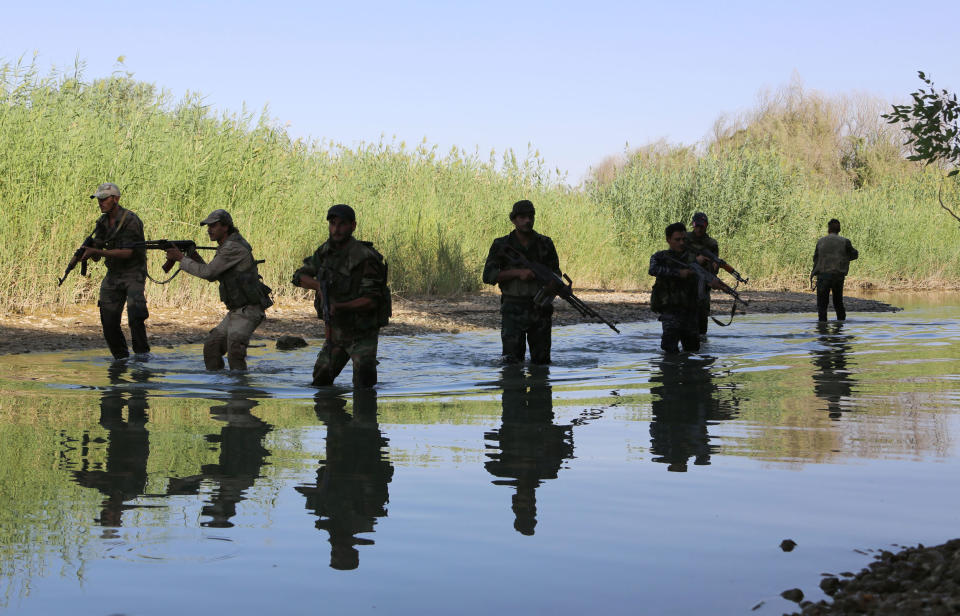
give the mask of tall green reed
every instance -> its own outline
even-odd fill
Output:
[[[335,142],[294,139],[267,112],[216,113],[195,93],[180,98],[121,74],[86,82],[81,71],[41,74],[34,64],[19,62],[0,65],[0,199],[5,217],[0,233],[0,309],[16,311],[93,301],[104,267],[94,263],[89,280],[73,274],[61,289],[55,284],[76,244],[91,230],[99,210],[88,197],[101,181],[115,181],[123,192],[122,204],[141,215],[148,238],[206,239],[197,223],[213,208],[227,208],[264,263],[261,271],[279,300],[304,296],[288,282],[294,268],[326,238],[325,209],[337,202],[350,203],[359,213],[358,237],[373,242],[390,263],[392,289],[401,294],[442,294],[476,290],[490,241],[512,229],[507,216],[512,201],[528,197],[538,206],[537,229],[554,237],[564,267],[581,287],[648,288],[646,265],[650,253],[663,247],[662,230],[670,222],[689,219],[694,211],[707,211],[725,256],[760,286],[802,286],[813,244],[830,217],[837,216],[863,255],[852,276],[873,285],[957,284],[956,227],[939,229],[936,243],[925,239],[938,219],[934,203],[939,180],[934,174],[904,170],[862,148],[855,165],[861,188],[825,181],[809,145],[824,139],[806,140],[802,157],[792,156],[791,143],[742,130],[720,138],[704,153],[685,152],[671,156],[635,156],[606,180],[572,188],[550,173],[534,152],[520,158],[511,151],[485,158],[456,148],[442,154],[435,146],[386,140],[349,147]],[[149,285],[148,298],[153,305],[210,306],[217,304],[216,286],[183,275],[167,286]],[[158,276],[162,255],[149,255],[149,271]]]

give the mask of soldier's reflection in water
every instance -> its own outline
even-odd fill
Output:
[[[315,485],[296,487],[306,498],[306,508],[318,517],[316,528],[327,531],[331,545],[330,566],[335,569],[350,570],[359,567],[359,553],[355,545],[373,545],[373,539],[357,537],[358,533],[373,533],[377,518],[387,516],[388,488],[394,470],[386,454],[388,439],[383,436],[378,426],[376,392],[372,390],[358,391],[354,394],[352,415],[346,412],[346,399],[318,394],[315,403],[316,416],[326,424],[326,459],[321,461]]]
[[[833,322],[831,323],[818,323],[817,327],[820,349],[812,351],[813,362],[816,369],[813,376],[815,395],[826,401],[828,414],[831,419],[840,419],[843,409],[843,404],[852,398],[854,380],[851,376],[848,357],[852,347],[853,336],[843,332],[844,322]]]
[[[657,366],[657,371],[651,376],[652,416],[650,427],[652,461],[667,464],[667,470],[673,472],[686,472],[691,457],[694,465],[709,465],[711,455],[717,452],[718,447],[710,443],[708,428],[710,422],[731,419],[737,414],[739,402],[735,395],[723,396],[715,383],[710,369],[715,359],[686,357],[664,359]]]
[[[106,454],[104,463],[90,461],[103,442],[86,431],[81,438],[81,460],[79,469],[71,472],[77,484],[98,490],[105,496],[99,516],[94,520],[103,527],[121,527],[123,511],[138,507],[128,503],[144,493],[147,482],[147,462],[149,455],[149,442],[146,389],[130,385],[148,382],[149,372],[141,368],[130,368],[126,362],[115,362],[107,369],[111,386],[101,393],[99,424],[107,430]],[[129,369],[132,382],[123,378]],[[126,408],[127,412],[126,421],[123,414]]]
[[[205,437],[208,442],[219,443],[220,453],[218,463],[202,466],[200,474],[181,478],[171,478],[168,485],[168,495],[198,494],[202,481],[215,482],[216,486],[209,500],[202,508],[201,515],[210,518],[201,522],[203,527],[226,528],[235,526],[230,520],[236,515],[237,506],[244,498],[245,493],[261,475],[261,470],[271,452],[262,445],[265,438],[273,427],[250,412],[259,403],[249,397],[254,391],[235,391],[225,404],[212,406],[209,411],[214,419],[225,423],[218,434],[210,434]]]
[[[536,491],[544,479],[556,479],[563,460],[572,458],[574,449],[572,425],[557,425],[553,424],[552,391],[548,379],[550,369],[546,366],[531,366],[529,376],[525,376],[521,365],[510,365],[503,368],[502,423],[499,429],[485,434],[485,438],[493,443],[487,445],[489,461],[484,466],[493,476],[505,478],[492,482],[497,485],[515,486],[516,491],[512,499],[512,509],[515,515],[514,528],[523,535],[533,535],[537,524]]]

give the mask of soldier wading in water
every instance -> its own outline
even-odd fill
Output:
[[[379,329],[388,323],[391,312],[391,299],[387,281],[387,266],[382,256],[370,243],[357,240],[353,236],[357,224],[354,210],[344,203],[331,206],[327,213],[329,239],[316,250],[293,275],[292,284],[316,291],[315,305],[319,317],[325,321],[326,336],[323,348],[318,355],[313,372],[313,385],[320,386],[331,385],[349,360],[353,360],[353,385],[358,388],[373,387],[377,382],[377,350]]]
[[[93,238],[93,246],[87,247],[82,255],[81,260],[104,258],[107,272],[101,284],[98,303],[104,337],[114,358],[123,359],[129,357],[129,349],[121,328],[121,321],[124,304],[126,305],[133,350],[136,355],[144,355],[150,352],[145,325],[149,314],[144,293],[146,274],[146,256],[144,248],[120,248],[144,241],[143,224],[136,214],[119,206],[120,192],[115,183],[102,183],[90,198],[97,199],[102,216],[97,220]]]
[[[697,325],[699,278],[689,264],[694,263],[705,265],[710,261],[705,257],[696,255],[685,246],[686,229],[683,223],[677,222],[666,227],[665,232],[668,250],[659,251],[650,257],[649,274],[656,277],[650,300],[651,310],[659,314],[662,327],[661,348],[668,353],[679,353],[678,343],[682,344],[684,351],[694,353],[700,350],[700,339]]]
[[[210,331],[204,343],[203,353],[205,366],[209,370],[218,370],[224,367],[223,356],[226,352],[230,370],[247,370],[246,358],[248,345],[253,332],[265,318],[265,310],[274,304],[269,296],[271,289],[262,283],[250,244],[242,237],[234,225],[230,214],[222,209],[217,209],[201,222],[201,226],[206,225],[209,237],[219,245],[210,263],[205,263],[195,250],[186,256],[175,246],[167,249],[167,258],[180,262],[180,268],[189,274],[211,281],[219,281],[220,300],[226,305],[228,312],[220,324]]]
[[[509,259],[507,247],[516,250],[530,262],[543,264],[560,277],[559,259],[551,238],[533,231],[535,208],[530,200],[522,200],[514,203],[509,217],[515,228],[510,234],[494,240],[487,257],[482,277],[485,284],[499,284],[501,292],[501,332],[503,359],[507,363],[523,362],[527,344],[529,345],[531,364],[549,364],[551,360],[551,335],[553,306],[549,304],[542,306],[535,305],[534,298],[542,287],[532,270],[518,265]]]

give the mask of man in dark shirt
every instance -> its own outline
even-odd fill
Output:
[[[686,232],[685,237],[686,247],[696,255],[701,254],[701,250],[706,249],[712,252],[715,256],[719,256],[719,249],[717,241],[707,233],[708,223],[708,216],[702,212],[696,212],[692,218],[693,230]],[[697,315],[697,323],[699,335],[707,334],[710,311],[710,294],[708,290],[705,295],[698,300]],[[719,271],[719,265],[711,261],[703,266],[715,274]]]
[[[150,351],[145,328],[145,322],[149,315],[144,290],[147,271],[145,249],[125,247],[144,240],[143,224],[136,214],[119,206],[120,192],[114,183],[103,183],[90,198],[97,199],[102,214],[96,223],[94,234],[94,246],[86,248],[81,259],[105,260],[107,273],[101,284],[98,303],[104,337],[114,358],[121,359],[128,357],[129,353],[126,340],[121,329],[121,319],[125,303],[134,354],[145,355]]]
[[[697,262],[704,267],[709,261],[706,257],[695,255],[685,244],[686,229],[683,223],[677,222],[666,227],[665,234],[669,249],[657,252],[651,256],[648,273],[656,278],[651,297],[651,310],[660,314],[659,320],[662,324],[661,348],[668,353],[679,353],[678,343],[682,345],[685,352],[697,352],[701,346],[697,326],[698,292],[698,277],[689,264]]]
[[[501,336],[504,361],[508,363],[523,362],[528,343],[531,364],[549,364],[551,360],[551,333],[553,308],[551,304],[537,305],[533,300],[542,287],[537,281],[533,271],[518,264],[510,258],[508,247],[515,249],[530,262],[543,264],[560,277],[561,273],[557,252],[551,239],[534,231],[535,208],[529,199],[515,202],[509,217],[515,228],[510,234],[493,240],[483,271],[483,283],[499,285],[501,292]]]
[[[349,360],[353,362],[353,383],[356,388],[371,388],[377,383],[377,347],[380,327],[386,325],[391,311],[390,291],[387,285],[387,264],[371,243],[358,240],[352,237],[357,225],[355,211],[347,204],[336,204],[329,209],[327,214],[329,237],[293,274],[292,282],[295,286],[315,290],[316,296],[314,304],[319,318],[326,320],[326,336],[323,348],[318,355],[313,372],[313,386],[330,386]],[[325,299],[330,312],[325,315],[323,307]],[[324,287],[330,295],[323,298]]]
[[[841,229],[840,222],[836,219],[831,219],[828,223],[828,234],[818,240],[813,257],[813,268],[811,276],[816,276],[818,320],[822,322],[827,321],[827,311],[830,294],[833,293],[833,304],[838,320],[845,321],[846,314],[843,298],[843,288],[850,261],[858,259],[859,254],[849,239],[839,235]]]

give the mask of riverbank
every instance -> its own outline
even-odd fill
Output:
[[[0,315],[0,354],[40,352],[70,349],[98,348],[104,346],[97,307],[93,305],[81,305],[66,311]],[[414,335],[438,332],[450,333],[499,327],[499,296],[493,291],[453,297],[394,297],[394,314],[390,324],[382,330],[382,335]],[[161,347],[202,342],[207,332],[219,322],[224,310],[189,311],[167,308],[151,308],[151,316],[147,323],[151,346]],[[301,302],[274,306],[267,313],[267,320],[257,329],[253,344],[271,344],[282,335],[289,334],[310,338],[322,338],[323,330],[311,303]],[[579,291],[577,296],[613,323],[653,321],[656,315],[649,310],[649,292]],[[791,313],[816,311],[813,293],[766,291],[742,291],[742,297],[750,302],[747,313]],[[884,302],[847,296],[845,301],[848,312],[890,312],[898,309]],[[588,321],[563,301],[557,299],[554,321],[558,327]],[[713,295],[714,314],[721,318],[729,314],[731,303],[727,297]]]

